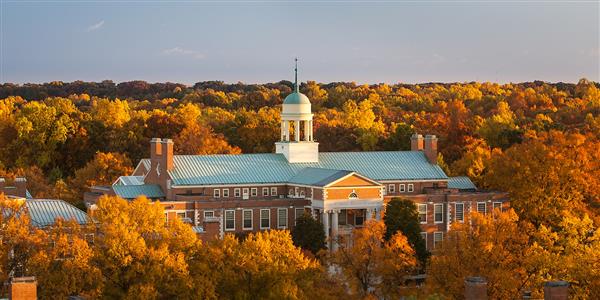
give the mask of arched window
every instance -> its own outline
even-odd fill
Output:
[[[349,197],[347,198],[352,199],[358,199],[357,193],[353,190],[349,195]]]

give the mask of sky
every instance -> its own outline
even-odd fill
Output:
[[[501,83],[540,80],[552,82],[577,82],[581,77],[600,82],[600,6],[598,1],[450,1],[415,1],[409,0],[353,1],[273,1],[192,1],[147,0],[143,1],[0,0],[1,31],[0,82],[16,83],[83,80],[90,81],[112,80],[116,82],[135,80],[192,84],[199,81],[218,80],[228,82],[260,83],[293,80],[293,58],[299,57],[299,80],[323,82],[353,81],[359,83],[399,83],[487,81]]]

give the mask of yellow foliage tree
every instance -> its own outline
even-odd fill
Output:
[[[405,236],[398,232],[387,243],[384,238],[385,232],[384,222],[371,220],[366,222],[363,228],[354,230],[351,242],[342,240],[336,241],[340,247],[330,255],[330,261],[334,266],[339,268],[343,277],[356,295],[362,298],[368,297],[398,298],[408,290],[402,288],[406,277],[417,269],[417,261],[414,250],[410,246]]]

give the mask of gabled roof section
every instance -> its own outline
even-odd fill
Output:
[[[116,185],[112,186],[114,192],[118,196],[124,199],[134,199],[138,197],[143,195],[149,198],[155,199],[158,198],[164,198],[165,196],[160,186],[155,184],[145,184],[141,185]]]
[[[289,163],[283,154],[266,153],[262,154],[214,155],[174,155],[174,169],[169,172],[173,185],[202,185],[260,183],[285,183],[305,168],[315,168],[353,171],[373,180],[444,180],[448,178],[439,166],[429,163],[422,151],[384,151],[380,152],[324,152],[319,154],[319,163]]]
[[[463,190],[477,190],[477,188],[473,182],[471,181],[469,177],[465,176],[460,176],[458,177],[450,177],[448,180],[448,188]]]
[[[143,185],[144,183],[144,176],[121,176],[112,184],[115,185]]]
[[[344,170],[338,170],[318,168],[309,167],[303,169],[290,179],[289,178],[289,183],[296,184],[308,185],[313,186],[325,186],[329,184],[345,177],[354,173],[355,172]]]
[[[92,222],[92,220],[85,212],[70,204],[62,200],[52,199],[27,199],[25,203],[33,225],[40,228],[54,225],[57,218],[61,218],[65,220],[74,220],[81,225],[87,224]]]

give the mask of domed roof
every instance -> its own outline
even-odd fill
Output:
[[[284,106],[286,104],[311,104],[308,97],[305,95],[297,91],[295,91],[287,96],[284,100],[283,102]]]

